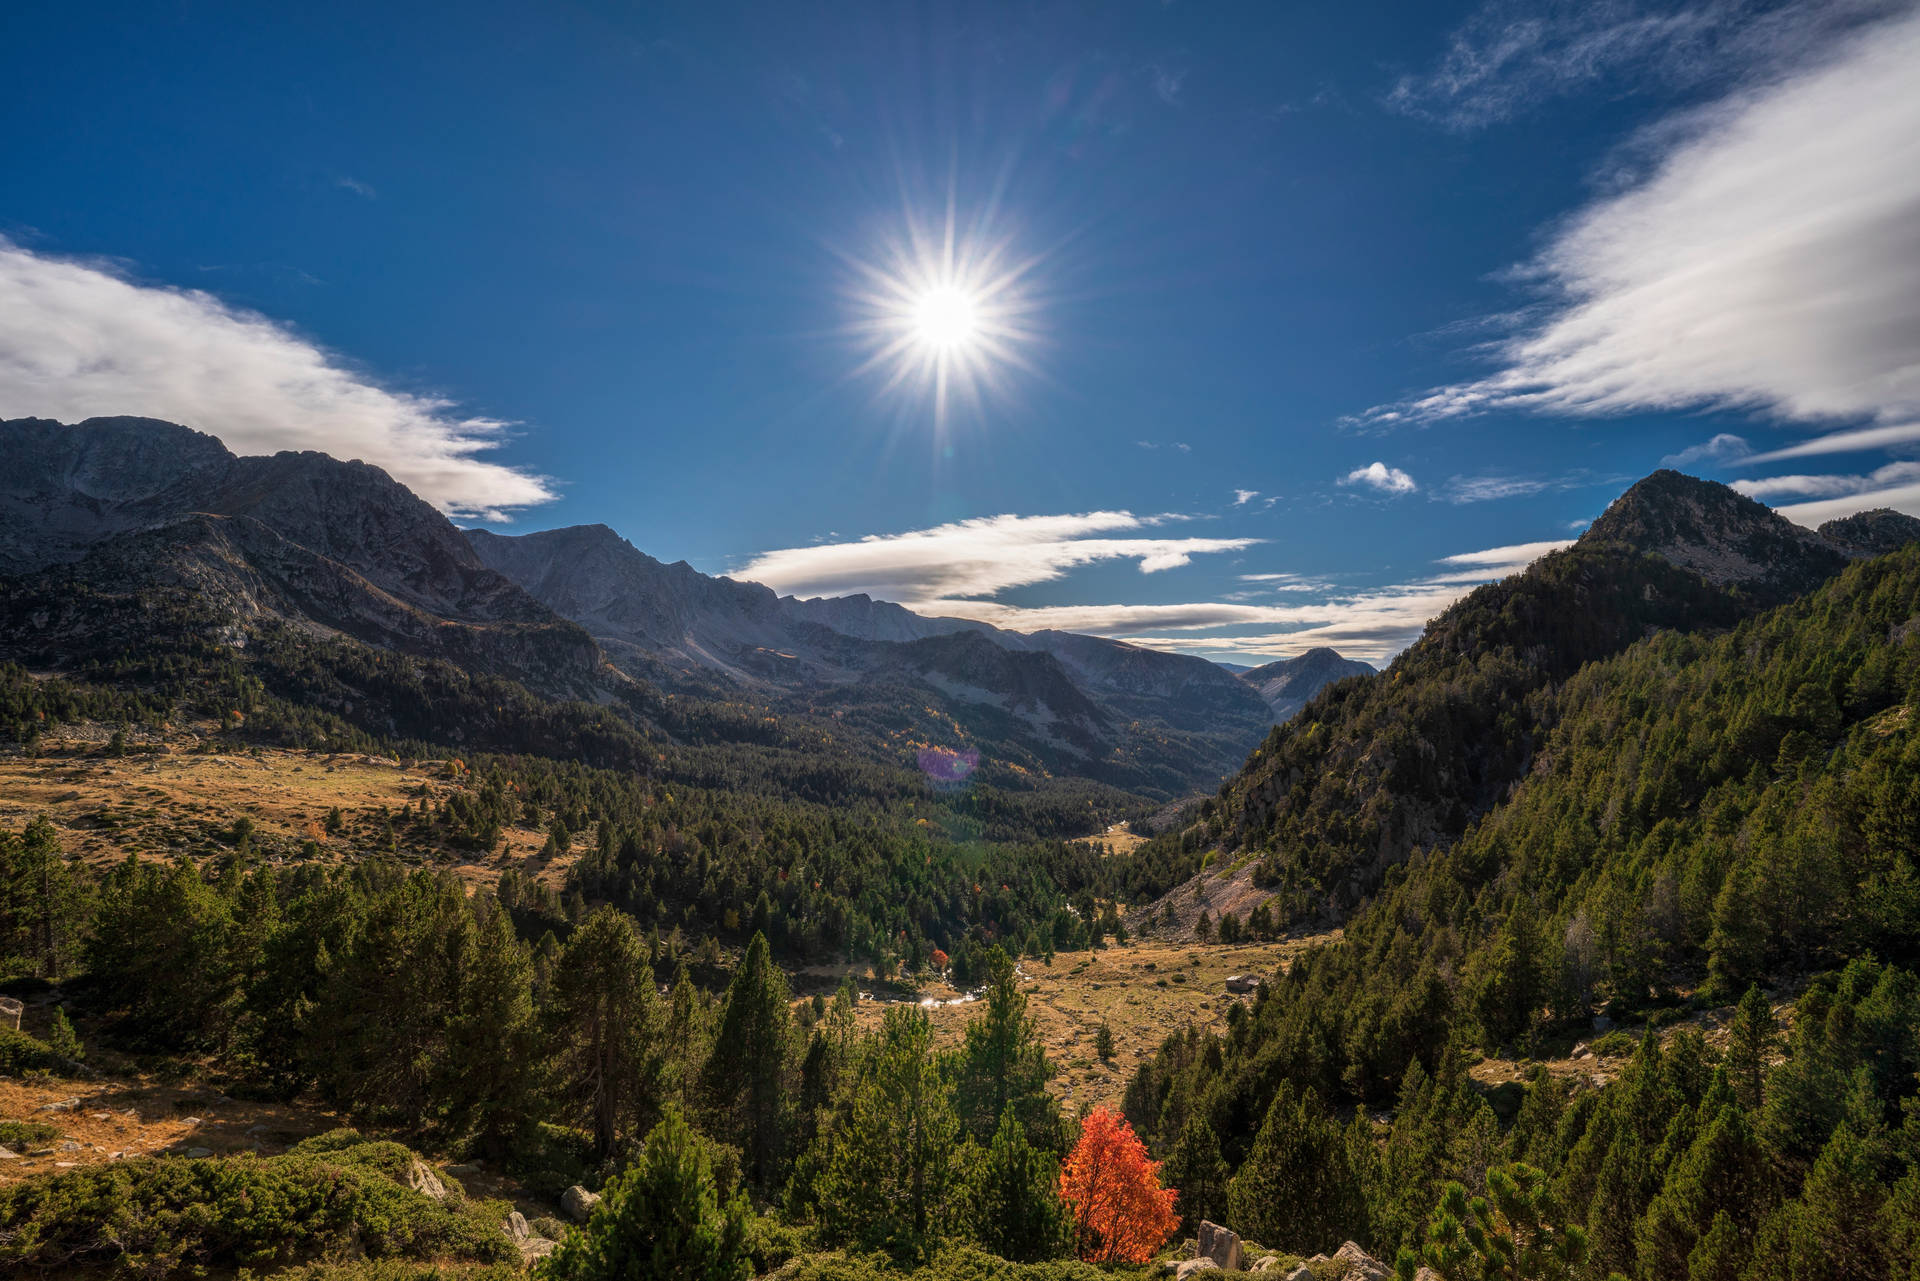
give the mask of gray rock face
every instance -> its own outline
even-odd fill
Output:
[[[437,1201],[444,1201],[449,1194],[447,1188],[434,1171],[416,1157],[410,1164],[404,1176],[404,1183],[411,1189]]]
[[[1235,1271],[1243,1269],[1244,1259],[1242,1243],[1238,1235],[1226,1227],[1202,1220],[1197,1232],[1197,1257],[1209,1259],[1223,1270]]]
[[[562,1197],[561,1203],[564,1211],[577,1222],[584,1223],[590,1218],[594,1209],[599,1203],[601,1199],[600,1195],[589,1191],[579,1185],[574,1185],[566,1190]]]
[[[1291,659],[1282,660],[1242,672],[1240,679],[1255,689],[1268,704],[1275,723],[1283,723],[1299,712],[1320,690],[1338,680],[1351,676],[1375,674],[1375,669],[1363,662],[1346,658],[1331,648],[1319,647],[1307,651]]]

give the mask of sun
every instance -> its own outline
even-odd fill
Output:
[[[849,292],[857,314],[851,333],[868,354],[855,373],[880,375],[882,393],[931,408],[936,434],[943,432],[956,405],[977,408],[1010,392],[1014,373],[1034,371],[1030,356],[1039,339],[1033,279],[1039,260],[1015,256],[1009,237],[993,235],[983,223],[961,228],[950,207],[943,224],[933,229],[909,216],[902,231],[861,256],[845,256],[855,275]]]
[[[976,336],[978,304],[963,288],[952,285],[941,285],[928,290],[916,303],[912,317],[917,342],[935,351],[946,351],[965,345]]]

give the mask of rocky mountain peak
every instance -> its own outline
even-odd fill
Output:
[[[1325,686],[1348,676],[1373,674],[1375,670],[1367,663],[1346,658],[1330,647],[1314,647],[1290,659],[1281,660],[1251,669],[1241,674],[1240,679],[1255,689],[1269,705],[1277,724],[1290,719]]]
[[[1785,600],[1811,589],[1837,570],[1846,557],[1815,532],[1799,527],[1764,505],[1724,485],[1663,468],[1635,484],[1611,504],[1580,538],[1581,545],[1612,544],[1650,554],[1697,574],[1716,586],[1739,588],[1763,600]]]

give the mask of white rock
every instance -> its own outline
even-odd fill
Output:
[[[599,1195],[588,1191],[582,1186],[576,1185],[567,1189],[562,1198],[562,1206],[566,1213],[577,1222],[586,1222],[601,1199]]]
[[[406,1173],[405,1180],[408,1187],[437,1201],[445,1200],[448,1194],[445,1186],[432,1169],[416,1158],[411,1163]]]

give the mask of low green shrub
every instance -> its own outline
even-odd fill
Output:
[[[0,1270],[108,1265],[121,1277],[163,1277],[191,1267],[279,1265],[350,1250],[370,1257],[479,1263],[515,1263],[519,1253],[501,1226],[510,1206],[468,1200],[452,1186],[444,1202],[414,1191],[399,1181],[416,1157],[400,1144],[353,1142],[337,1131],[272,1158],[146,1158],[61,1172],[0,1189],[0,1220],[11,1232],[0,1240]]]
[[[46,1043],[24,1032],[11,1028],[0,1028],[0,1075],[21,1075],[30,1071],[58,1071],[68,1066],[68,1060],[57,1053]]]
[[[39,1122],[0,1120],[0,1145],[16,1151],[49,1143],[60,1137],[61,1130],[53,1125]]]

